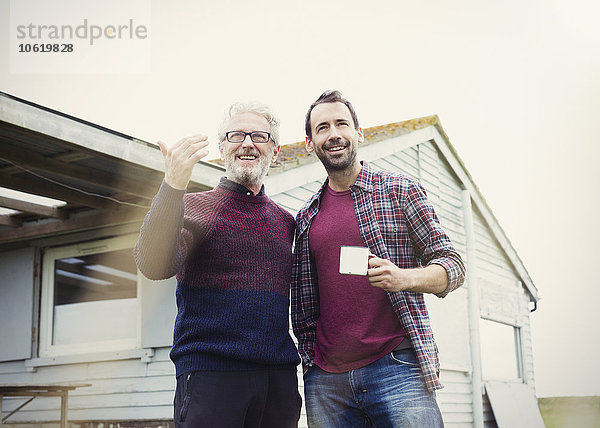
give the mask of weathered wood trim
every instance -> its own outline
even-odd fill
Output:
[[[36,195],[44,196],[50,198],[100,209],[118,208],[119,203],[101,197],[88,195],[65,187],[58,186],[42,179],[26,179],[8,174],[0,173],[0,187],[4,187],[15,190],[27,193],[34,191]]]
[[[10,215],[4,214],[6,215],[0,215],[0,225],[7,226],[14,228],[18,228],[22,226],[22,222],[21,221],[14,218]]]
[[[52,173],[59,176],[79,180],[82,182],[89,183],[118,192],[122,192],[135,195],[147,199],[152,199],[155,193],[155,186],[160,183],[162,177],[158,176],[149,184],[142,184],[142,182],[137,180],[131,180],[117,174],[107,173],[82,166],[58,160],[54,157],[42,156],[38,154],[12,148],[3,148],[2,158],[7,161],[23,168]]]
[[[13,198],[0,196],[0,206],[2,207],[39,215],[53,218],[62,219],[66,218],[67,213],[61,207],[44,205]]]
[[[67,365],[71,364],[86,363],[135,359],[139,359],[146,363],[150,361],[154,355],[154,348],[139,348],[141,349],[107,352],[100,352],[85,354],[77,354],[61,356],[35,358],[24,361],[27,368],[35,368],[49,366]]]
[[[146,213],[146,209],[130,207],[123,207],[117,210],[102,212],[98,214],[73,218],[62,221],[55,221],[33,226],[24,226],[13,229],[0,231],[0,242],[6,243],[7,242],[32,238],[40,238],[50,235],[103,227],[109,227],[115,225],[141,221]]]

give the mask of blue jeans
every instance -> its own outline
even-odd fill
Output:
[[[411,348],[395,351],[364,367],[340,374],[326,372],[315,365],[308,369],[304,376],[304,386],[309,428],[317,428],[386,427],[384,428],[416,427],[420,428],[443,427],[442,416],[436,401],[435,394],[426,388],[416,356]]]

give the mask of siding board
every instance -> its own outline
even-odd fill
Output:
[[[301,208],[305,201],[297,198],[290,195],[286,192],[287,193],[282,193],[275,195],[271,197],[275,202],[284,208],[290,211],[297,212]]]

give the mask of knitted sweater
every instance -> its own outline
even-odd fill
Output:
[[[295,222],[292,216],[281,208],[265,195],[250,196],[218,186],[209,192],[184,194],[163,182],[143,223],[134,253],[138,268],[148,279],[164,279],[176,275],[178,312],[175,323],[173,345],[170,355],[176,367],[176,375],[198,370],[249,370],[267,366],[271,367],[294,368],[300,361],[289,331],[289,291],[291,276],[291,251]]]

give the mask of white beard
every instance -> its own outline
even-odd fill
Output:
[[[228,178],[233,181],[246,186],[247,187],[251,187],[255,186],[259,187],[262,183],[264,178],[267,174],[270,166],[270,160],[268,157],[259,155],[259,160],[258,164],[252,167],[245,167],[237,164],[235,160],[237,153],[232,153],[224,158],[225,167],[226,169]]]

